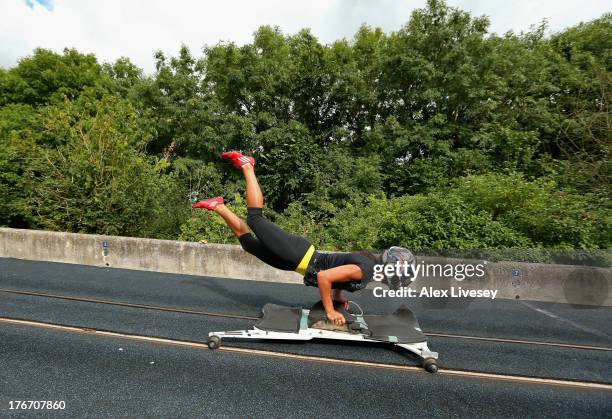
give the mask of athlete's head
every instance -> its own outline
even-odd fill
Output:
[[[383,282],[387,283],[390,289],[397,289],[400,287],[408,286],[413,279],[414,273],[415,258],[411,251],[405,248],[396,246],[392,246],[383,253],[382,257],[382,261],[385,266],[389,265],[394,267],[394,269],[385,269],[385,278]],[[390,275],[386,273],[391,271],[394,273]]]

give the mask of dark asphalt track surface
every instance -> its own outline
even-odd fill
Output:
[[[35,413],[8,411],[8,400],[66,400],[68,409],[59,416],[82,417],[118,416],[211,417],[221,416],[276,417],[350,416],[361,417],[435,416],[444,417],[612,417],[612,391],[554,386],[339,365],[204,350],[0,323],[0,416],[30,417]],[[317,300],[317,290],[296,285],[209,278],[0,258],[0,289],[7,289],[198,311],[258,316],[265,302],[308,307]],[[458,335],[481,336],[612,347],[612,308],[577,308],[566,305],[503,300],[433,301],[410,299],[407,303],[416,314],[424,331]],[[249,328],[255,321],[17,294],[0,291],[0,316],[134,334],[204,342],[208,332]],[[612,351],[606,351],[432,337],[428,346],[440,354],[440,365],[445,368],[528,376],[612,383]],[[328,341],[296,342],[226,341],[224,345],[273,351],[393,364],[419,365],[411,354],[381,345],[336,344]],[[376,299],[367,292],[350,296],[371,313],[390,313],[404,301]],[[54,414],[38,412],[35,416]]]

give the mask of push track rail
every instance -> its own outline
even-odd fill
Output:
[[[149,305],[97,299],[93,298],[85,298],[21,290],[0,288],[0,292],[22,295],[58,299],[70,301],[83,302],[149,310],[217,317],[258,321],[260,317],[241,315],[237,314],[213,312],[198,310],[183,309],[173,307]],[[493,337],[450,334],[438,332],[425,332],[425,336],[455,339],[485,341],[492,342],[554,347],[573,349],[601,351],[612,352],[612,347],[587,345],[570,343],[539,341],[516,339]]]
[[[196,310],[183,309],[170,307],[148,305],[115,301],[76,297],[44,293],[0,288],[0,292],[17,294],[22,295],[34,296],[80,302],[92,303],[117,306],[143,309],[178,313],[229,318],[252,320],[259,320],[259,317],[239,315],[226,313],[220,313]]]
[[[87,334],[102,337],[116,338],[165,345],[170,345],[208,350],[207,344],[203,342],[189,341],[123,333],[119,332],[34,321],[3,317],[0,317],[0,324],[7,324],[48,329],[70,333]],[[442,368],[438,371],[438,375],[486,380],[505,381],[509,382],[553,386],[569,387],[587,390],[599,390],[612,391],[612,384],[588,381],[546,378],[481,372]],[[317,356],[295,354],[238,347],[229,347],[225,346],[216,351],[245,355],[273,357],[305,362],[312,362],[368,368],[384,369],[399,372],[421,373],[426,374],[420,367],[351,360]]]

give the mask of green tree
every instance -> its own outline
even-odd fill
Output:
[[[44,124],[50,135],[57,134],[65,137],[60,145],[54,148],[41,147],[33,157],[29,169],[32,194],[30,200],[32,215],[38,225],[47,229],[74,232],[153,237],[176,237],[185,201],[181,202],[181,193],[173,177],[163,173],[169,164],[163,160],[148,157],[143,151],[151,134],[141,130],[137,121],[137,115],[129,105],[110,96],[97,104],[97,111],[94,115],[79,113],[70,102],[50,113]]]
[[[27,198],[29,191],[26,186],[27,159],[36,147],[36,140],[40,135],[40,118],[36,110],[29,105],[21,104],[11,104],[0,108],[0,225],[11,227],[22,228],[28,227],[31,220],[28,215],[27,204]]]
[[[103,89],[103,82],[102,69],[93,54],[83,54],[73,49],[64,49],[63,54],[60,55],[49,50],[39,48],[34,51],[32,56],[22,58],[16,66],[8,70],[0,70],[0,106],[12,103],[21,103],[36,106],[62,102],[64,98],[75,99],[85,89]]]

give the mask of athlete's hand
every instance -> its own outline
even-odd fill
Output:
[[[332,311],[327,313],[327,317],[330,322],[337,326],[345,325],[346,321],[343,315],[339,312],[335,310]]]

